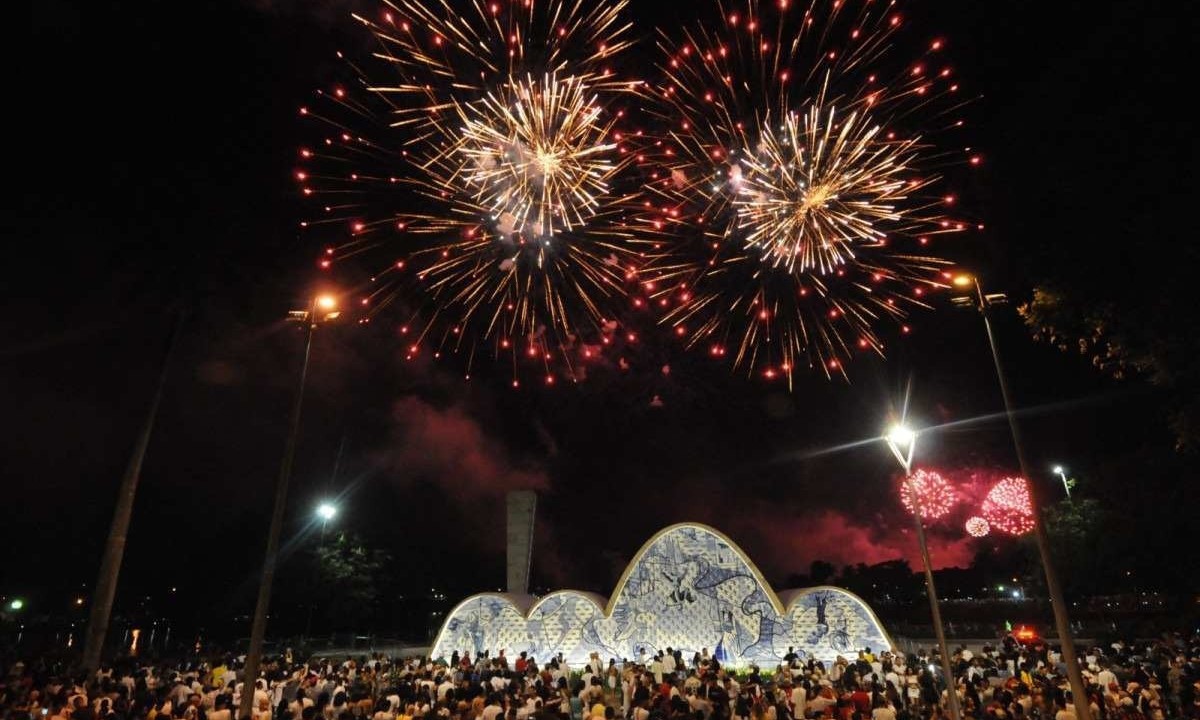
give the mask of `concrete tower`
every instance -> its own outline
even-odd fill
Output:
[[[525,595],[529,593],[529,582],[536,503],[536,493],[532,491],[512,491],[507,494],[507,523],[506,527],[507,553],[507,593]]]

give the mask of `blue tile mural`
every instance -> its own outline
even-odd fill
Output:
[[[523,651],[541,660],[561,652],[571,665],[585,664],[593,651],[604,659],[633,659],[669,648],[681,650],[688,657],[704,649],[733,665],[777,663],[791,646],[803,657],[813,657],[829,663],[839,655],[852,657],[863,647],[889,648],[893,645],[869,607],[858,596],[834,587],[822,587],[788,592],[785,606],[743,552],[721,533],[704,525],[689,523],[669,527],[656,535],[636,554],[607,604],[596,595],[567,590],[549,594],[525,609],[522,599],[499,594],[477,594],[460,603],[449,615],[430,650],[433,658],[447,658],[454,652],[504,651],[511,656]]]

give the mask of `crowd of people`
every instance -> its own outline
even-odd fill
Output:
[[[16,662],[4,670],[0,694],[0,720],[246,720],[240,709],[244,693],[252,692],[250,720],[945,720],[949,694],[936,653],[862,650],[828,664],[790,652],[772,667],[725,667],[705,650],[688,657],[671,648],[633,661],[605,660],[594,654],[583,667],[570,667],[561,656],[542,659],[503,651],[441,658],[392,659],[377,655],[344,659],[279,657],[268,659],[262,675],[247,686],[238,658],[217,658],[208,662],[148,663],[129,658],[86,674],[74,673],[46,661]],[[1200,636],[1174,636],[1151,643],[1119,643],[1083,651],[1091,717],[1101,720],[1200,720]],[[954,686],[964,720],[1074,720],[1077,716],[1061,656],[1046,644],[1022,645],[1009,638],[975,652],[960,646],[953,654]]]

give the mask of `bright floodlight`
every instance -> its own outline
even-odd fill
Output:
[[[1060,475],[1064,473],[1065,471],[1062,465],[1057,465],[1053,467],[1053,472]]]
[[[337,299],[330,295],[321,295],[316,299],[316,303],[319,308],[326,311],[333,310],[337,305]]]
[[[20,599],[15,599],[11,601],[9,606],[11,610],[16,611],[21,610],[24,605],[23,601]]]
[[[322,503],[317,509],[318,516],[324,521],[330,521],[337,513],[337,508],[333,505],[329,503]]]
[[[891,427],[887,435],[888,442],[899,448],[907,448],[915,441],[916,434],[913,430],[902,424],[898,424]]]

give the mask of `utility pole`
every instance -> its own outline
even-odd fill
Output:
[[[142,466],[155,423],[168,374],[170,363],[183,323],[183,314],[181,310],[176,316],[171,334],[164,354],[154,395],[122,478],[91,605],[82,661],[82,668],[92,675],[99,667],[109,624]]]
[[[1040,506],[1024,452],[1008,385],[1001,363],[994,332],[988,312],[990,305],[1006,301],[1003,293],[984,294],[978,277],[973,276],[961,283],[959,277],[954,280],[956,286],[973,285],[976,306],[982,316],[994,363],[1012,439],[1021,473],[1025,479],[1035,523],[1035,538],[1044,572],[1052,606],[1056,629],[1061,644],[1077,720],[1092,720],[1090,705],[1070,628],[1070,622],[1065,601],[1053,562]]]
[[[254,700],[254,689],[259,676],[273,579],[278,559],[278,549],[291,474],[300,426],[305,386],[313,337],[318,321],[318,313],[325,320],[336,318],[336,300],[329,296],[323,296],[313,300],[307,311],[294,311],[291,316],[305,323],[305,342],[300,373],[293,403],[290,427],[277,481],[272,515],[267,544],[244,669],[244,686],[237,718],[252,718]]]

